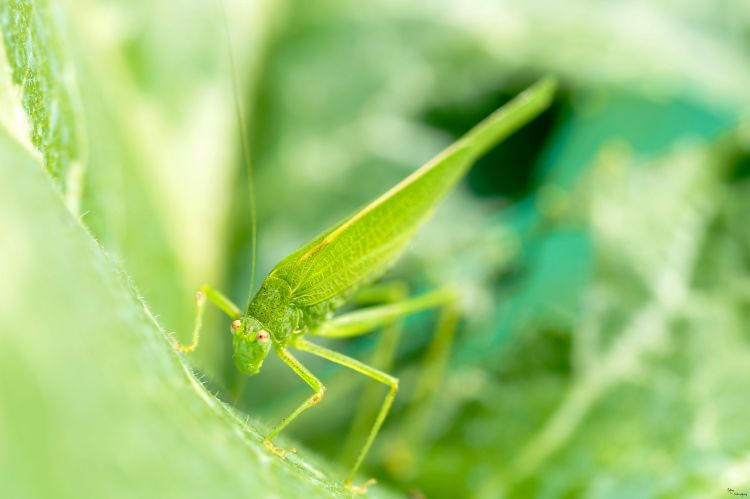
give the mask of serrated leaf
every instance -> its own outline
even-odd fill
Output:
[[[18,100],[28,120],[28,131],[31,143],[42,155],[45,168],[64,190],[71,188],[67,184],[70,173],[80,156],[80,146],[73,108],[73,97],[71,92],[67,66],[51,10],[47,0],[8,0],[0,3],[0,25],[12,82],[18,89]]]

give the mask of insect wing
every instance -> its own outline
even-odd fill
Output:
[[[550,102],[555,86],[553,79],[545,78],[496,111],[436,157],[360,211],[333,227],[281,261],[272,272],[273,276],[284,279],[292,288],[292,299],[297,305],[308,306],[328,300],[351,288],[377,278],[403,251],[416,230],[430,215],[436,206],[464,175],[476,158],[541,112]]]

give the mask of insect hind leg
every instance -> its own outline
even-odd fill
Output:
[[[368,384],[359,398],[358,405],[354,412],[354,419],[340,454],[340,462],[344,463],[353,462],[357,458],[361,441],[366,436],[372,421],[378,410],[379,396],[378,385]],[[397,319],[383,326],[374,351],[369,361],[370,365],[383,371],[390,371],[393,367],[393,361],[398,345],[402,329],[402,321]],[[399,302],[408,298],[409,292],[408,286],[402,281],[389,281],[384,283],[364,288],[353,297],[353,302],[359,305],[379,305]]]
[[[394,438],[385,443],[385,466],[394,477],[401,480],[406,480],[412,475],[419,460],[419,456],[425,447],[429,420],[440,393],[459,319],[458,306],[453,302],[444,305],[441,309],[434,335],[422,363],[424,367],[416,381],[410,402],[400,426],[396,429]]]

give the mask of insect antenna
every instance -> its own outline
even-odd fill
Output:
[[[246,169],[247,183],[249,193],[251,232],[251,260],[249,292],[248,300],[252,299],[255,286],[255,279],[257,260],[257,216],[254,178],[246,122],[243,111],[237,73],[227,12],[223,0],[216,0],[221,15],[229,64],[230,68],[233,100],[237,125],[240,136],[242,159]]]

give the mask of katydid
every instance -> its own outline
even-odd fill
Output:
[[[454,290],[442,289],[384,305],[375,305],[334,317],[334,312],[352,298],[356,291],[378,279],[399,257],[420,225],[428,219],[436,206],[466,173],[475,160],[500,141],[543,111],[549,105],[556,85],[552,78],[544,78],[496,111],[437,156],[365,207],[324,232],[277,264],[264,280],[244,311],[219,292],[205,285],[197,294],[196,321],[191,343],[185,346],[173,339],[175,347],[186,353],[197,348],[206,297],[233,319],[230,327],[233,343],[233,358],[238,370],[247,375],[257,374],[271,350],[309,385],[314,393],[270,431],[265,440],[265,446],[282,458],[286,451],[273,444],[273,439],[304,411],[320,402],[326,391],[324,384],[292,354],[291,349],[308,352],[349,368],[386,385],[389,389],[375,420],[345,482],[346,487],[355,492],[365,492],[365,486],[352,486],[351,482],[367,454],[387,415],[398,390],[399,379],[358,360],[308,341],[308,336],[341,338],[361,335],[421,310],[449,305],[457,298]]]

